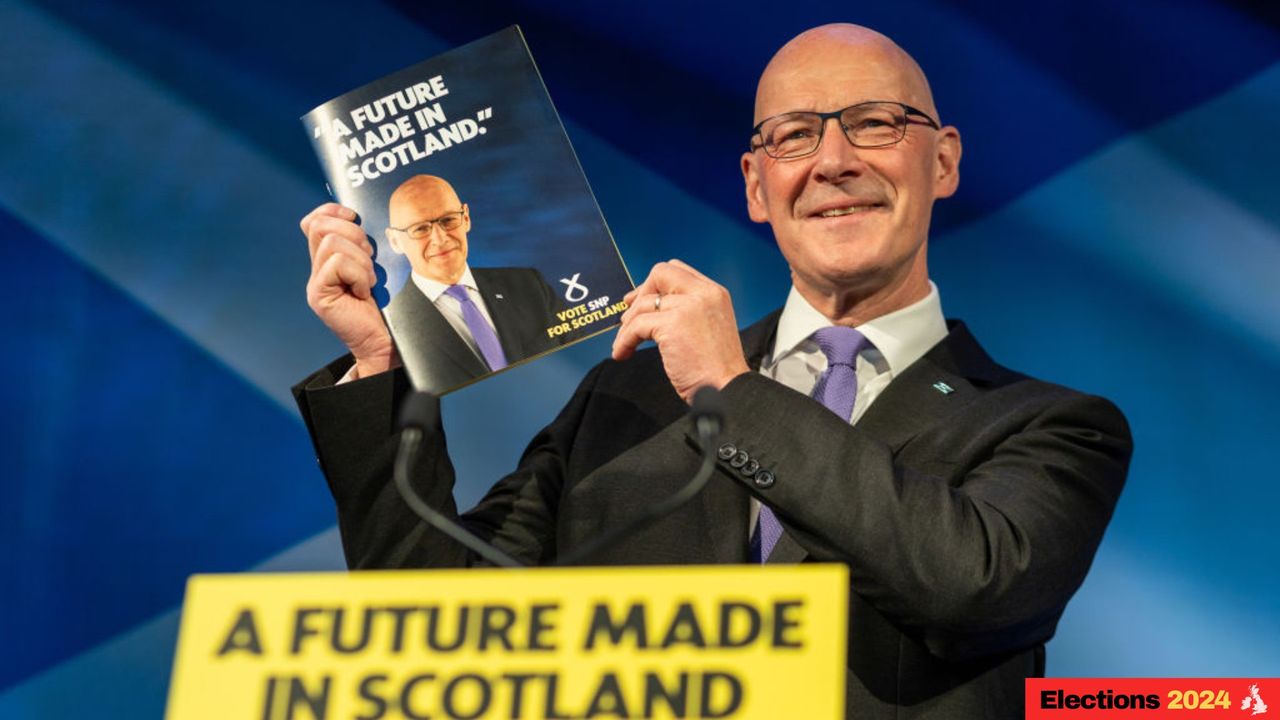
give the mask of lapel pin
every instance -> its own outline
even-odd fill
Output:
[[[495,294],[496,299],[500,299],[498,300],[504,299],[504,296],[502,294],[498,293]]]
[[[956,390],[943,381],[937,381],[932,386],[933,388],[944,395],[951,394]]]

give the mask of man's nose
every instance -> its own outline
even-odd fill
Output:
[[[438,222],[433,222],[430,227],[426,239],[430,245],[434,245],[445,242],[448,238],[447,233]]]
[[[824,122],[824,132],[815,155],[813,172],[817,177],[831,181],[837,181],[845,177],[855,177],[865,171],[866,164],[862,155],[867,149],[855,147],[845,133],[838,118],[827,118]]]

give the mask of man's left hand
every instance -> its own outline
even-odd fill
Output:
[[[621,317],[621,326],[614,340],[612,355],[615,360],[623,360],[631,356],[638,345],[646,340],[652,340],[657,344],[667,376],[675,390],[686,402],[690,402],[695,391],[706,384],[721,390],[731,379],[749,371],[740,340],[729,293],[726,289],[678,259],[656,264],[644,282],[623,298],[630,306]]]

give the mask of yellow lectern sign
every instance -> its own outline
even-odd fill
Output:
[[[848,577],[844,566],[716,567],[431,571],[269,575],[193,576],[188,585],[167,716],[171,720],[357,720],[638,718],[833,719],[843,717]]]

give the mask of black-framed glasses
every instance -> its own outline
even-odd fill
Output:
[[[925,125],[936,130],[940,129],[939,123],[926,113],[914,107],[895,101],[868,101],[830,112],[797,111],[780,114],[765,119],[754,127],[750,150],[762,149],[771,157],[778,159],[792,159],[815,153],[819,148],[829,119],[837,119],[844,135],[853,146],[861,148],[876,148],[894,145],[905,137],[907,125],[912,123]]]
[[[390,229],[406,233],[411,239],[421,239],[426,237],[430,234],[433,227],[438,225],[443,231],[448,232],[456,229],[462,225],[465,208],[440,215],[436,218],[415,223],[403,228],[390,227]]]

